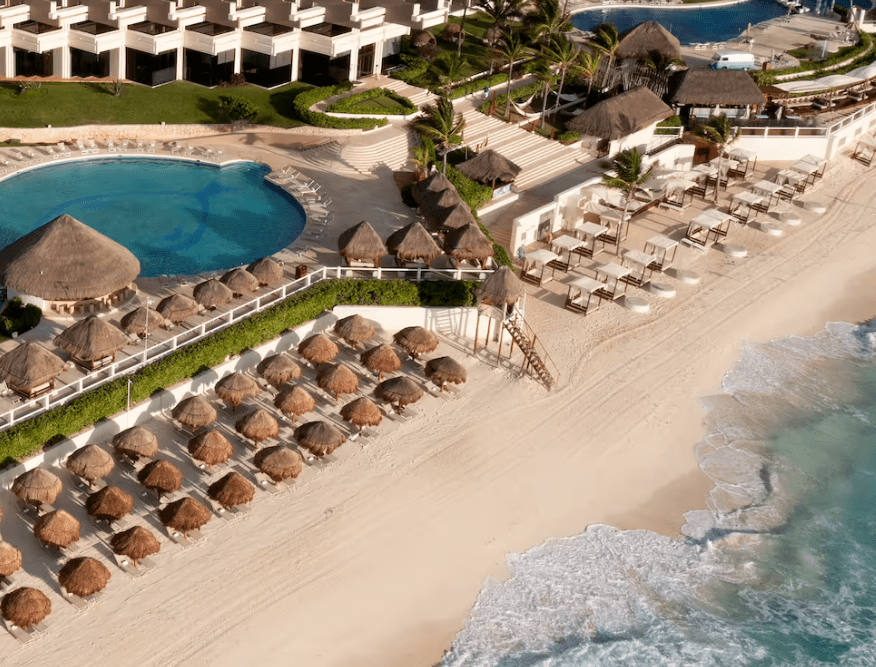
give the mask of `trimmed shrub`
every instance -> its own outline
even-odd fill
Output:
[[[24,305],[20,298],[16,297],[8,302],[3,312],[3,316],[0,320],[0,335],[11,337],[13,333],[20,334],[30,330],[37,326],[42,318],[42,310],[38,307],[32,304]]]
[[[391,77],[410,84],[414,83],[427,72],[430,63],[424,59],[408,54],[401,54],[401,60],[406,66],[405,68],[392,72]]]
[[[564,132],[563,132],[557,136],[557,139],[560,143],[569,144],[573,143],[577,141],[581,138],[581,132],[573,130],[569,130]]]
[[[417,107],[406,98],[392,91],[381,88],[375,88],[370,90],[337,100],[328,107],[326,111],[337,113],[350,113],[396,115],[407,115],[417,111]],[[368,105],[362,103],[385,96],[398,104],[403,108],[396,110],[390,110],[377,104]]]
[[[343,82],[336,85],[320,88],[315,88],[298,94],[293,101],[294,110],[299,119],[312,126],[338,129],[360,129],[367,130],[388,124],[384,117],[380,119],[360,118],[337,118],[329,116],[323,113],[311,111],[310,107],[315,103],[350,90],[354,85],[350,82]]]
[[[504,73],[500,73],[492,76],[479,78],[475,80],[469,81],[461,84],[452,89],[449,95],[450,99],[457,99],[479,91],[483,91],[486,86],[492,87],[508,81],[508,75]]]

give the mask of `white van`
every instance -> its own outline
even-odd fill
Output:
[[[712,57],[711,69],[725,69],[748,70],[757,68],[754,54],[747,52],[719,51]]]

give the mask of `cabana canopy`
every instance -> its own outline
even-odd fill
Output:
[[[34,524],[33,533],[42,542],[63,548],[72,544],[80,539],[81,526],[78,520],[64,510],[55,510],[39,517]]]
[[[361,436],[365,426],[377,426],[382,422],[383,415],[379,408],[368,397],[359,397],[343,406],[341,410],[341,416],[358,428]]]
[[[265,380],[274,385],[279,386],[286,382],[301,377],[301,367],[288,354],[280,353],[267,357],[257,365],[257,370]]]
[[[113,447],[120,453],[130,457],[154,457],[158,450],[158,441],[155,434],[140,426],[134,426],[115,435],[112,440]]]
[[[0,603],[0,612],[5,620],[21,628],[26,629],[43,621],[51,612],[51,603],[47,596],[39,590],[27,587],[21,587],[6,594]]]
[[[423,391],[420,386],[409,378],[402,376],[398,376],[384,381],[378,384],[375,393],[378,397],[395,404],[400,408],[417,401],[423,396]]]
[[[610,140],[616,140],[633,134],[673,115],[674,111],[646,87],[638,87],[598,103],[577,116],[567,124],[567,129],[578,131],[584,134]]]
[[[182,400],[172,409],[172,416],[183,424],[195,428],[199,428],[205,426],[214,422],[218,416],[214,407],[201,395],[196,395]]]
[[[161,522],[166,526],[187,536],[189,532],[199,529],[211,520],[211,512],[203,505],[190,497],[186,496],[167,505],[160,509],[158,513]]]
[[[235,410],[242,402],[244,398],[258,395],[259,391],[258,383],[251,377],[238,371],[225,376],[217,382],[214,388],[218,397],[229,403]]]
[[[615,56],[623,60],[631,59],[638,60],[647,58],[656,53],[667,61],[681,58],[681,50],[680,41],[660,24],[653,21],[646,21],[633,28],[621,39],[615,52]]]
[[[502,307],[516,303],[525,290],[522,282],[508,266],[502,266],[485,279],[475,290],[475,296],[484,303],[498,307]]]
[[[485,183],[490,183],[493,188],[496,181],[507,183],[512,182],[521,171],[521,167],[491,149],[487,149],[482,151],[476,156],[458,165],[458,170],[471,179]]]
[[[318,333],[309,337],[300,343],[298,347],[298,352],[306,359],[314,364],[318,364],[331,362],[337,355],[339,350],[336,344],[324,333]]]
[[[176,491],[181,487],[183,480],[183,476],[180,470],[170,462],[162,459],[158,459],[149,463],[140,470],[137,476],[141,484],[147,488],[154,490],[160,493],[168,493]]]
[[[370,224],[364,220],[343,232],[338,239],[338,249],[339,253],[349,265],[356,260],[364,260],[373,261],[375,268],[379,266],[381,257],[387,254],[387,250],[382,240]]]
[[[110,473],[114,467],[113,457],[105,450],[94,444],[89,444],[71,453],[66,462],[66,467],[76,475],[91,482],[104,477]]]
[[[336,400],[340,394],[352,394],[357,392],[359,387],[358,377],[345,364],[340,363],[332,365],[327,365],[322,367],[317,374],[316,380],[319,387],[331,393]]]
[[[274,405],[285,414],[292,417],[293,425],[298,416],[314,410],[315,406],[315,400],[308,392],[299,386],[296,386],[279,393],[274,400]]]
[[[364,352],[360,355],[360,361],[368,370],[379,373],[378,381],[382,381],[382,374],[398,371],[401,367],[402,363],[395,351],[390,345],[383,343]]]
[[[476,224],[475,220],[468,206],[461,201],[448,208],[435,206],[435,207],[423,207],[423,214],[427,221],[431,230],[435,231],[444,230],[456,230],[471,224]]]
[[[129,334],[141,336],[147,333],[147,326],[153,330],[166,327],[167,323],[164,317],[154,309],[148,309],[148,316],[146,306],[142,306],[127,313],[122,317],[121,322],[122,330]]]
[[[467,373],[465,368],[461,364],[451,357],[446,356],[432,359],[427,363],[425,369],[426,376],[438,384],[443,392],[446,383],[460,384],[467,381]]]
[[[413,222],[392,234],[387,240],[387,246],[390,254],[394,254],[399,262],[414,261],[418,260],[425,262],[428,266],[442,251],[438,245],[426,229],[418,222]]]
[[[261,472],[267,475],[276,482],[291,478],[297,478],[303,468],[303,459],[299,453],[284,446],[272,446],[259,451],[254,458],[254,462]]]
[[[160,543],[151,531],[141,526],[135,526],[122,532],[114,534],[111,539],[111,546],[115,554],[126,556],[131,559],[136,567],[139,560],[160,552]]]
[[[373,322],[358,314],[355,314],[341,319],[334,325],[334,331],[343,339],[354,347],[358,347],[362,343],[373,337],[375,331]]]
[[[159,314],[165,319],[173,323],[177,324],[198,313],[200,309],[199,304],[191,298],[182,294],[174,294],[160,301],[156,309]]]
[[[102,562],[90,557],[78,557],[70,560],[60,569],[58,583],[70,594],[83,598],[97,594],[105,588],[111,576],[110,572]]]
[[[55,338],[54,342],[56,346],[70,353],[73,358],[79,360],[92,361],[114,356],[115,352],[131,343],[127,335],[115,326],[95,315],[91,315],[70,326]]]
[[[208,496],[212,499],[220,503],[223,507],[232,508],[251,502],[254,497],[254,489],[253,485],[237,472],[232,471],[208,487]]]
[[[422,199],[426,193],[437,193],[450,188],[456,189],[446,176],[440,172],[435,171],[424,180],[414,186],[412,190],[412,195],[414,199],[418,204],[422,203]]]
[[[117,521],[133,511],[134,503],[132,496],[115,486],[106,486],[88,497],[85,504],[88,514],[100,520],[109,521]]]
[[[295,440],[302,447],[306,448],[315,456],[329,455],[346,441],[346,435],[333,425],[323,421],[312,421],[299,426],[294,433]]]
[[[64,369],[64,363],[60,358],[36,342],[29,341],[20,345],[0,357],[0,380],[5,381],[10,387],[29,394],[44,384],[49,383],[53,386],[54,380]]]
[[[54,502],[63,488],[61,480],[51,472],[40,467],[36,467],[18,476],[13,482],[11,489],[12,493],[22,500],[33,503],[46,503],[50,504]]]
[[[407,352],[414,358],[421,354],[434,351],[438,346],[440,341],[435,333],[430,330],[420,326],[410,326],[402,329],[395,334],[393,338],[394,342]]]
[[[719,70],[705,69],[701,70],[689,70],[670,102],[676,105],[714,106],[718,105],[732,107],[757,106],[763,105],[766,101],[761,91],[747,72],[736,70],[723,69]]]
[[[258,260],[248,267],[248,271],[255,276],[260,285],[271,285],[279,283],[283,281],[285,277],[282,266],[276,261],[269,257]]]
[[[225,462],[234,455],[233,448],[229,440],[220,432],[214,428],[212,428],[197,435],[188,442],[188,450],[193,458],[211,467]]]
[[[467,261],[480,263],[485,269],[488,261],[492,257],[494,252],[492,243],[481,230],[477,224],[472,222],[450,233],[445,240],[445,252],[452,258],[458,261]]]
[[[263,409],[259,408],[238,420],[235,424],[235,429],[245,437],[251,440],[255,443],[259,443],[264,440],[277,437],[279,433],[279,426],[276,420],[270,413]]]

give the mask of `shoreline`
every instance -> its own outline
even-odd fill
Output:
[[[612,3],[608,4],[602,2],[598,4],[590,4],[569,10],[569,15],[572,16],[583,12],[599,10],[626,9],[655,9],[659,10],[696,9],[732,6],[749,2],[749,0],[709,0],[703,2],[680,4],[654,4],[647,2],[640,4],[631,4],[627,3],[619,4]]]

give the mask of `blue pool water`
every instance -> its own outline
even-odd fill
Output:
[[[620,531],[608,526],[593,526],[577,537],[554,540],[509,559],[510,579],[490,582],[482,591],[469,619],[442,663],[446,667],[650,667],[674,666],[811,667],[823,666],[872,667],[876,662],[876,335],[873,325],[831,324],[820,335],[747,346],[739,364],[724,378],[724,394],[707,399],[709,436],[697,450],[701,466],[737,498],[732,509],[687,513],[688,524],[719,526],[690,539],[665,537],[645,531]],[[713,456],[732,463],[717,474]]]
[[[65,212],[126,247],[140,259],[142,277],[183,274],[189,275],[232,268],[275,253],[292,242],[303,230],[305,219],[302,207],[290,196],[263,181],[268,167],[247,161],[223,167],[177,160],[146,158],[111,158],[50,165],[14,176],[0,183],[0,200],[7,204],[0,208],[0,248],[5,246]]]

